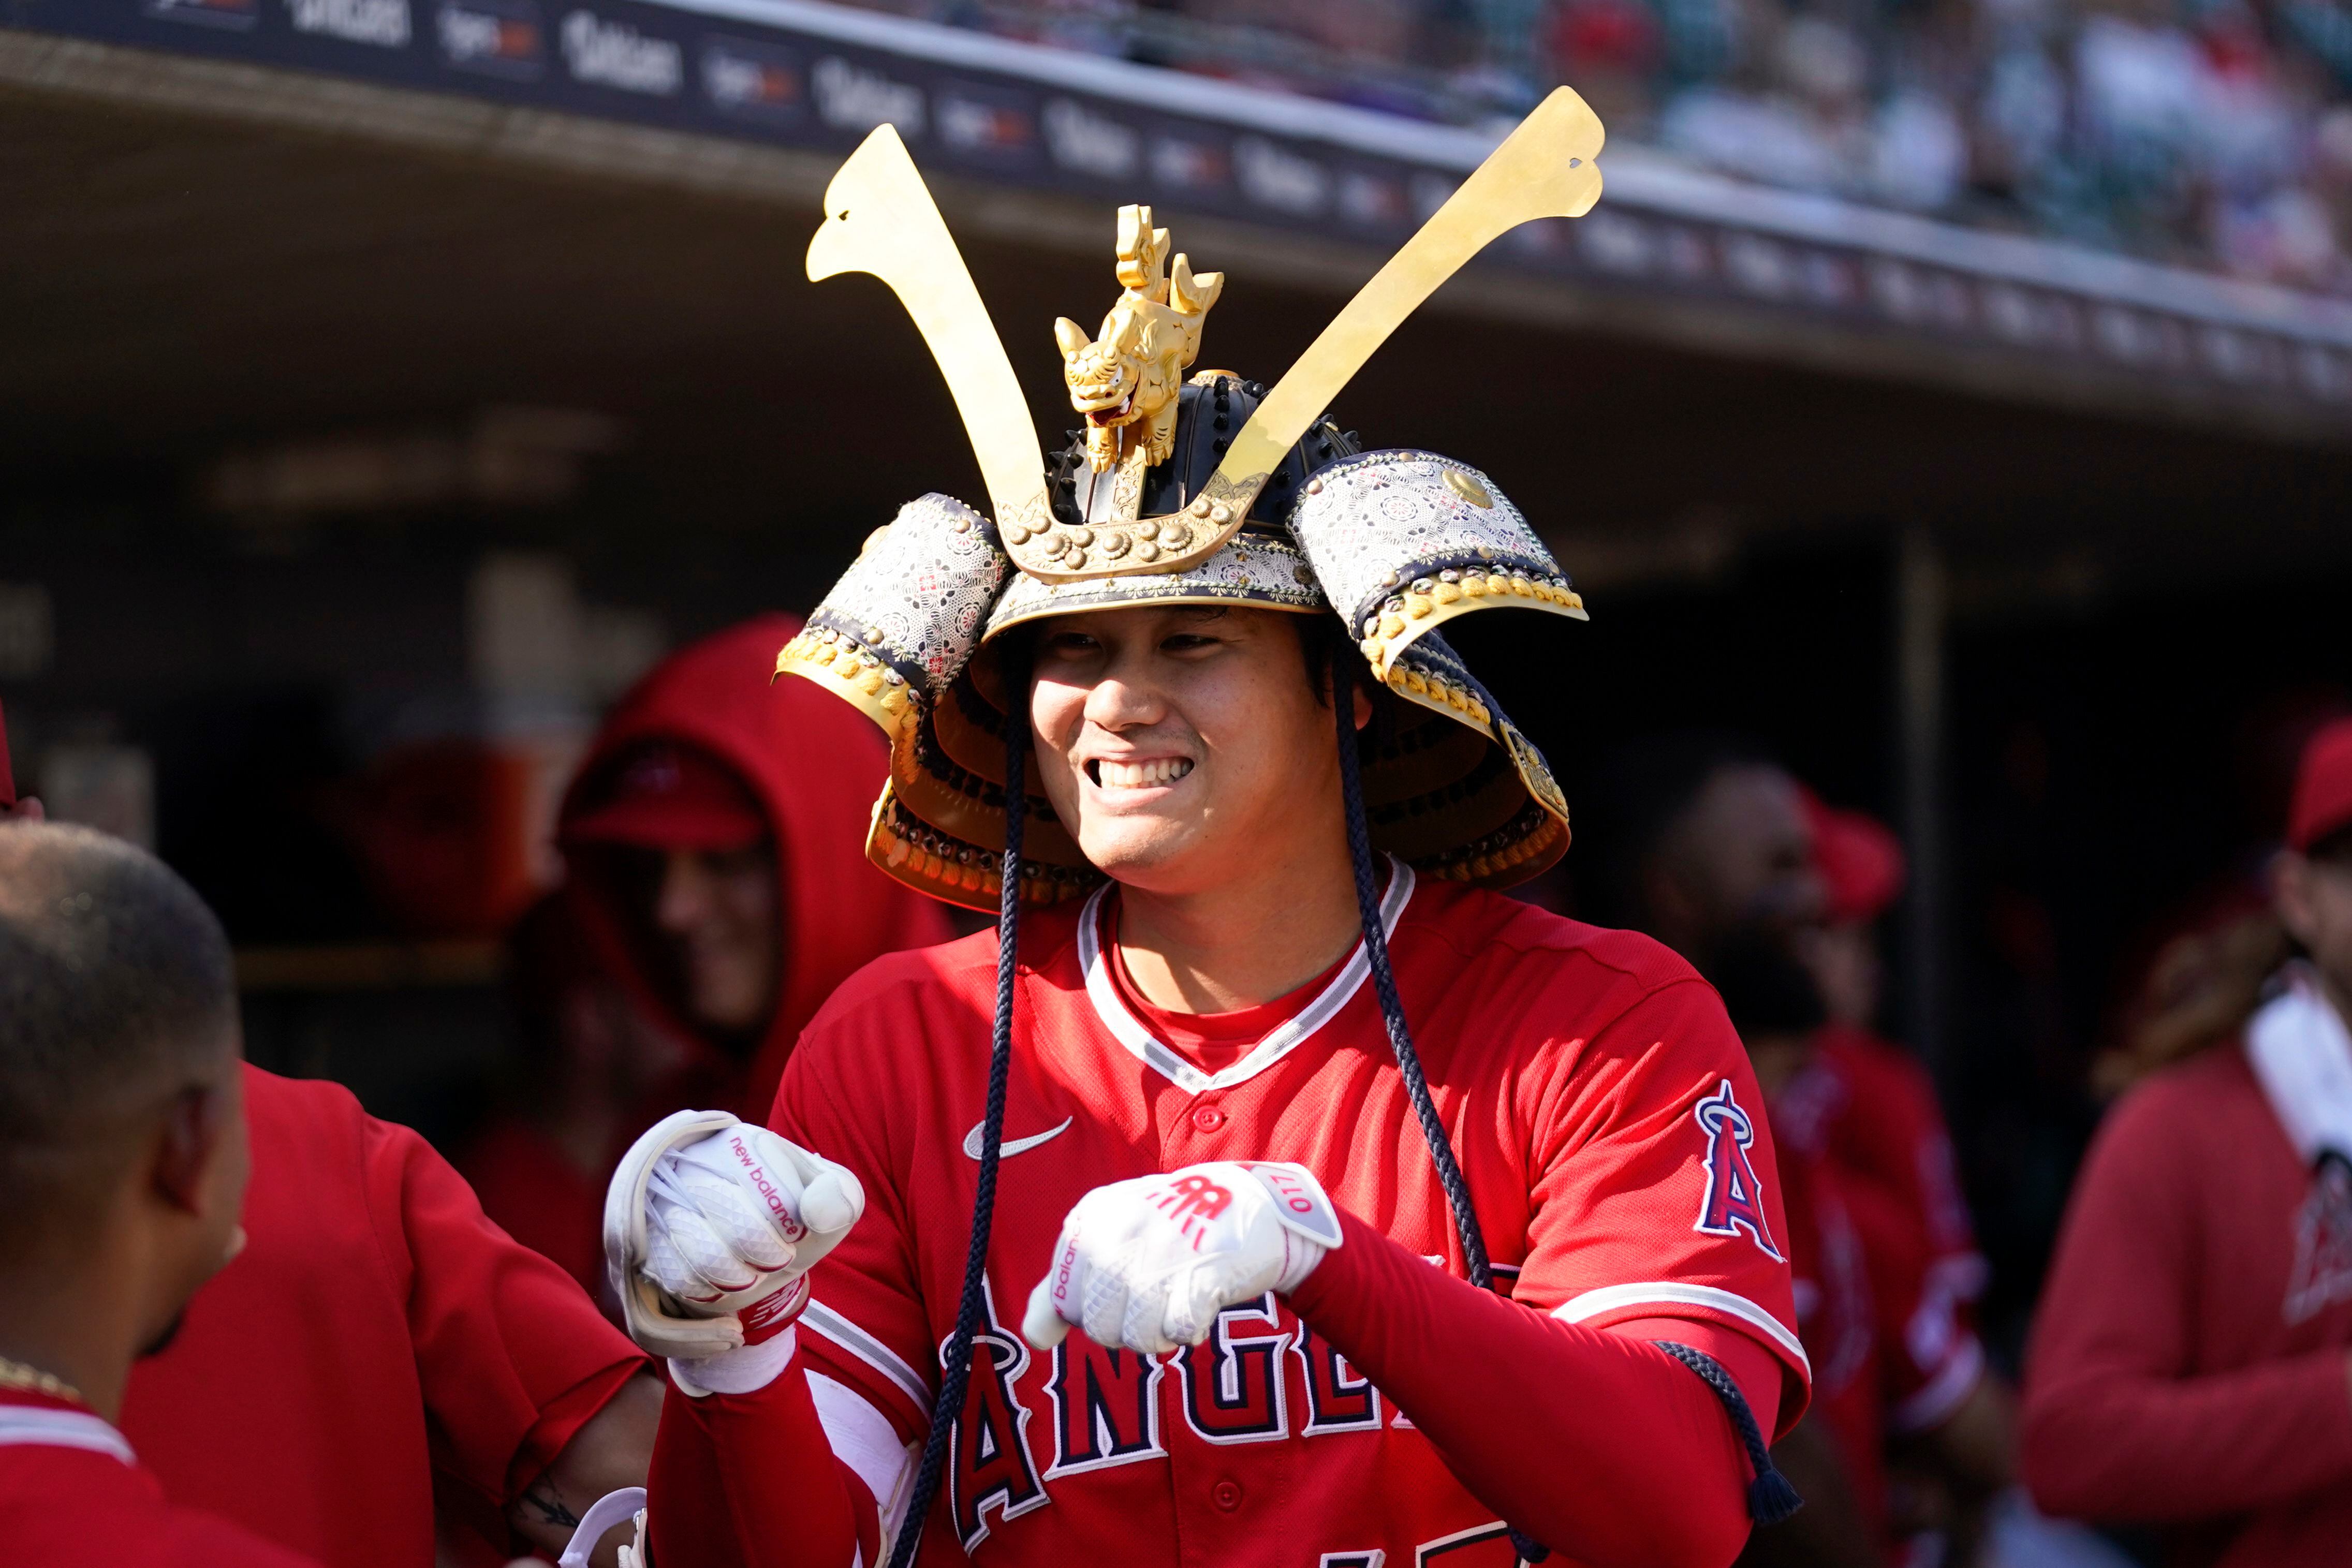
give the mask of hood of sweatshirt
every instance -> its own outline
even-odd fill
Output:
[[[940,906],[873,869],[863,852],[872,809],[889,763],[884,738],[862,715],[808,682],[772,680],[777,650],[801,629],[799,618],[772,613],[733,627],[681,650],[655,668],[614,707],[566,793],[558,826],[581,922],[606,965],[667,1030],[698,1046],[694,1092],[751,1120],[765,1122],[786,1059],[803,1027],[841,981],[883,953],[944,941],[955,934]],[[774,1009],[755,1040],[726,1039],[689,1019],[666,944],[611,847],[574,829],[609,821],[629,769],[668,748],[685,758],[689,810],[679,812],[679,849],[713,847],[712,821],[725,821],[726,789],[712,788],[710,763],[740,785],[740,803],[763,819],[776,855],[781,962]]]

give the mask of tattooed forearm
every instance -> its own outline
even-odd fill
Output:
[[[569,1507],[550,1475],[543,1475],[522,1494],[514,1506],[515,1523],[527,1529],[531,1523],[568,1530],[576,1528],[580,1521],[578,1515]]]
[[[506,1509],[505,1519],[518,1540],[551,1560],[565,1549],[584,1516],[597,1500],[623,1488],[645,1486],[665,1391],[663,1383],[649,1375],[630,1376],[602,1407],[572,1435],[550,1466]],[[590,1560],[598,1568],[614,1568],[626,1535],[616,1526],[595,1547]]]

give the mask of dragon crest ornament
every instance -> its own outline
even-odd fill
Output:
[[[1165,463],[1172,454],[1178,394],[1184,372],[1197,356],[1206,313],[1221,295],[1224,279],[1221,273],[1194,274],[1181,253],[1169,267],[1170,232],[1154,226],[1151,207],[1129,204],[1118,211],[1116,276],[1125,288],[1091,340],[1079,324],[1065,316],[1054,328],[1074,409],[1086,416],[1088,465],[1097,474],[1109,472],[1137,445],[1147,466]]]

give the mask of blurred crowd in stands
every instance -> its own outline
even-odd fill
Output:
[[[1555,83],[1570,83],[1598,109],[1614,139],[1658,145],[1703,165],[1797,191],[1822,193],[2000,228],[2058,235],[2250,278],[2352,292],[2352,11],[2334,0],[858,0],[862,5],[1079,50],[1133,58],[1423,119],[1473,126],[1517,118]]]

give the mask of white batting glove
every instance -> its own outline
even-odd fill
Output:
[[[1273,1291],[1289,1292],[1343,1239],[1336,1210],[1315,1176],[1297,1164],[1209,1162],[1161,1175],[1109,1184],[1087,1194],[1066,1217],[1050,1270],[1033,1291],[1023,1323],[1025,1339],[1039,1351],[1050,1349],[1075,1325],[1101,1346],[1156,1354],[1205,1340],[1221,1310]]]
[[[646,1351],[670,1358],[673,1376],[688,1393],[747,1393],[770,1382],[789,1360],[794,1344],[790,1329],[808,1301],[807,1271],[839,1242],[863,1213],[864,1195],[855,1174],[768,1131],[719,1112],[680,1112],[648,1129],[624,1157],[608,1191],[604,1224],[607,1264],[631,1336]]]

